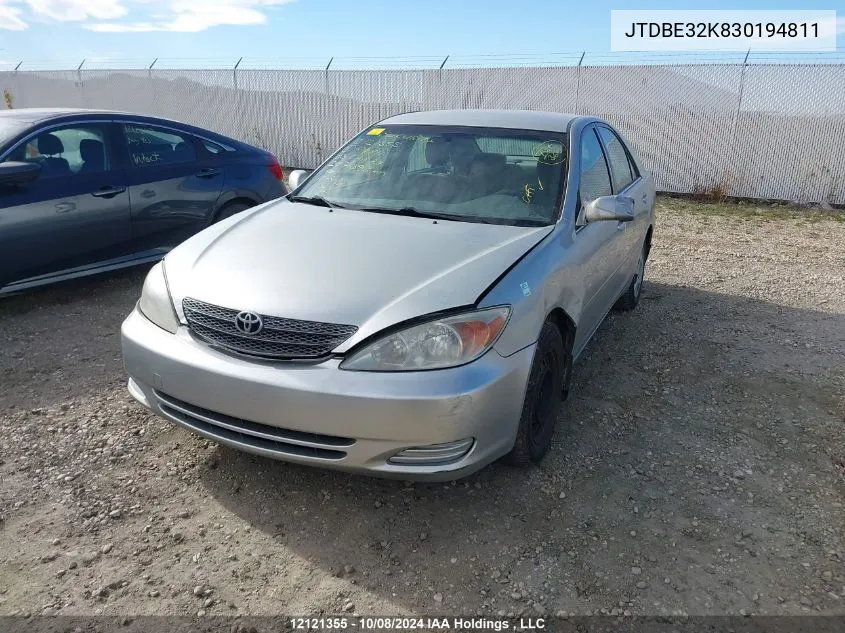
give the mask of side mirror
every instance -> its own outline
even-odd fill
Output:
[[[22,186],[30,183],[36,180],[40,175],[42,168],[39,163],[9,161],[11,162],[0,163],[0,186]]]
[[[626,196],[603,196],[590,201],[585,208],[585,218],[587,222],[606,221],[613,221],[626,222],[631,221],[635,218],[634,207],[634,200]]]
[[[303,184],[310,174],[310,171],[298,169],[291,172],[288,177],[288,184],[291,191],[295,190],[302,184]]]

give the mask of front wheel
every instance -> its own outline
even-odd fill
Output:
[[[625,293],[618,300],[614,307],[618,310],[625,311],[633,310],[638,305],[642,292],[647,254],[647,246],[644,246],[640,254],[635,273]]]
[[[572,346],[570,341],[565,342],[558,327],[553,323],[546,321],[541,331],[531,368],[521,417],[514,446],[505,459],[510,465],[523,466],[539,462],[545,455],[550,447],[560,403],[564,396],[571,371],[571,350],[566,349],[567,345]]]
[[[215,219],[215,223],[221,221],[249,209],[251,205],[239,202],[233,202],[226,205],[219,211]]]

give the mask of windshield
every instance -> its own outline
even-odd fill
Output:
[[[24,123],[18,120],[12,119],[0,118],[0,148],[2,146],[14,137],[26,129],[29,123]]]
[[[370,128],[352,140],[298,189],[292,199],[325,203],[332,206],[466,221],[530,226],[551,224],[556,221],[565,179],[566,147],[565,134],[493,128],[388,125]]]

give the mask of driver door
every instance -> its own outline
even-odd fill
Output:
[[[607,221],[588,223],[583,219],[584,205],[599,197],[612,195],[613,191],[608,163],[594,126],[588,126],[582,133],[580,152],[580,163],[579,192],[580,206],[573,246],[577,252],[577,258],[581,262],[581,271],[585,292],[582,319],[584,327],[579,327],[575,348],[579,349],[599,326],[615,300],[616,285],[613,280],[620,265],[619,256],[621,232],[619,228],[620,223]]]
[[[0,286],[16,281],[70,271],[125,254],[131,235],[126,173],[115,159],[113,127],[111,123],[99,121],[74,123],[37,132],[25,139],[5,157],[4,161],[38,162],[42,167],[39,177],[27,185],[0,187]]]

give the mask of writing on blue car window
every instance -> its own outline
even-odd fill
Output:
[[[127,124],[123,126],[132,165],[138,167],[157,165],[166,165],[196,162],[196,151],[191,136],[173,131],[139,125]]]

